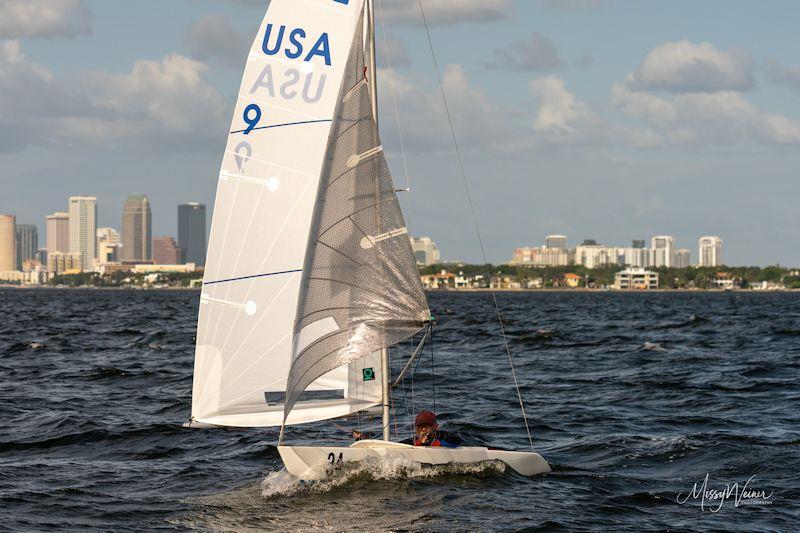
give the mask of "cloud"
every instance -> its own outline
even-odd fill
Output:
[[[395,70],[383,69],[379,77],[379,94],[385,95],[380,99],[383,106],[382,115],[387,134],[395,135],[393,102],[396,97],[401,125],[407,146],[411,151],[430,152],[453,149],[447,118],[444,109],[439,88],[435,86],[424,88],[425,81],[403,76]],[[485,93],[471,84],[463,68],[459,65],[448,65],[443,76],[450,110],[459,143],[466,150],[475,150],[501,152],[508,151],[511,144],[522,131],[514,122],[520,110],[501,107],[491,102]]]
[[[562,62],[553,44],[546,37],[535,31],[526,41],[514,41],[506,47],[495,49],[491,60],[483,63],[487,68],[520,71],[530,71],[554,69],[560,66]]]
[[[789,87],[797,91],[800,91],[800,67],[786,67],[774,60],[768,60],[765,67],[770,79],[775,83]]]
[[[43,38],[66,37],[70,38],[90,33],[92,22],[92,14],[83,0],[0,0],[0,39]]]
[[[594,9],[606,7],[610,6],[613,2],[613,0],[537,0],[540,4],[550,8],[575,9],[589,8]]]
[[[132,140],[147,146],[191,147],[192,143],[208,141],[219,137],[218,132],[223,130],[228,106],[218,91],[203,79],[202,74],[207,67],[202,63],[175,53],[159,61],[138,60],[128,74],[111,74],[104,72],[97,72],[87,75],[84,83],[85,89],[98,116],[96,120],[85,121],[79,120],[65,128],[65,133],[79,139],[102,144],[108,139]],[[85,123],[93,127],[87,130]]]
[[[28,61],[24,55],[18,41],[0,42],[0,92],[3,96],[0,100],[0,152],[9,152],[34,144],[44,143],[48,144],[52,142],[51,128],[54,122],[76,113],[86,112],[91,106],[76,90],[67,87],[56,80],[51,72],[41,65]]]
[[[554,76],[548,76],[532,80],[530,84],[531,88],[540,101],[539,111],[534,123],[534,130],[541,132],[548,132],[556,134],[573,133],[582,125],[596,121],[596,118],[587,105],[577,100],[575,96],[567,90],[564,80]]]
[[[626,86],[632,90],[655,90],[673,93],[731,91],[745,91],[753,88],[754,82],[752,71],[753,62],[747,54],[739,50],[721,52],[709,43],[696,44],[686,40],[664,43],[650,51],[641,63],[626,79]]]
[[[222,15],[208,15],[195,22],[187,28],[184,39],[190,56],[201,61],[215,61],[228,67],[243,67],[256,30],[249,35],[238,32],[233,26],[228,18]]]
[[[532,91],[539,101],[539,108],[533,124],[533,134],[529,141],[533,146],[604,145],[622,145],[636,147],[651,147],[659,145],[662,140],[651,130],[636,130],[611,122],[580,100],[568,90],[563,79],[555,76],[546,76],[531,80],[530,85]]]
[[[739,142],[749,142],[772,145],[800,143],[800,122],[780,114],[766,112],[758,108],[736,91],[720,91],[712,93],[689,93],[664,97],[641,91],[630,91],[625,84],[616,84],[612,89],[612,103],[628,115],[641,118],[648,122],[668,144],[677,145],[731,144]]]
[[[201,77],[206,66],[196,61],[179,55],[171,55],[159,61],[137,61],[129,74],[112,74],[104,71],[84,73],[78,85],[56,77],[48,69],[26,59],[17,41],[8,41],[0,45],[0,113],[0,152],[10,152],[36,146],[66,149],[93,147],[131,150],[202,149],[219,140],[219,132],[224,131],[228,106],[224,98]]]
[[[513,0],[425,0],[423,5],[428,23],[438,25],[454,25],[467,22],[483,23],[488,22],[495,22],[509,17],[513,11]],[[422,18],[417,0],[382,0],[382,6],[377,7],[377,14],[389,22],[396,23],[422,24]]]

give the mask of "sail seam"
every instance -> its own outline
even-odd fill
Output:
[[[274,272],[270,273],[258,274],[226,279],[218,280],[208,282],[204,282],[203,285],[210,285],[243,280],[264,277],[294,273],[302,272],[302,269],[293,269],[295,270],[290,270]]]
[[[283,127],[300,125],[332,122],[332,119],[317,119],[315,120],[310,120],[285,123],[264,126],[251,128],[250,131],[276,128]],[[245,129],[229,132],[232,134],[242,133],[248,129],[246,127]]]

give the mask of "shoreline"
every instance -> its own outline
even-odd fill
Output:
[[[553,288],[525,289],[493,289],[494,293],[600,293],[623,294],[673,293],[785,293],[800,292],[800,289],[790,289],[786,288],[778,289],[699,289],[695,288],[689,289],[666,288],[643,290],[623,290],[588,288],[569,288],[555,287]],[[126,287],[64,286],[0,284],[0,289],[33,290],[81,290],[116,291],[201,291],[201,287],[144,287],[130,286]],[[424,293],[470,293],[493,292],[487,288],[463,288],[461,289],[426,289]]]

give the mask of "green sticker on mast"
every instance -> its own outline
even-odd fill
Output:
[[[363,381],[371,381],[375,380],[375,372],[374,368],[370,367],[366,368],[363,368],[362,371]]]

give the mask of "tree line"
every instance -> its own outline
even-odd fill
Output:
[[[481,264],[438,264],[419,268],[421,275],[436,274],[443,270],[453,273],[463,272],[464,276],[491,275],[515,276],[519,282],[541,278],[543,287],[563,286],[564,275],[570,273],[579,275],[582,279],[581,286],[598,287],[610,286],[614,284],[615,274],[627,267],[616,265],[608,265],[589,269],[581,265],[537,267],[527,266]],[[800,277],[798,270],[779,266],[758,267],[754,266],[740,267],[718,266],[709,267],[668,268],[662,267],[647,269],[659,273],[659,288],[710,288],[712,279],[721,273],[726,273],[734,278],[739,286],[745,288],[764,282],[784,284],[788,288],[800,289]]]

